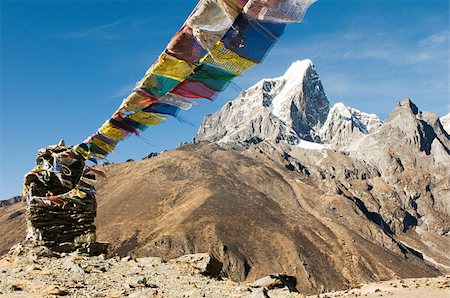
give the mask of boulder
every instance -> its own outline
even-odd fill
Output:
[[[215,257],[208,253],[200,253],[198,254],[191,254],[185,255],[173,260],[170,260],[169,263],[174,263],[187,270],[192,272],[214,277],[218,277],[222,269],[223,265],[220,261],[218,261]]]

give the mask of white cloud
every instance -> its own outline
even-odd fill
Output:
[[[59,36],[63,38],[76,39],[81,39],[90,38],[104,40],[115,40],[124,39],[124,36],[118,33],[117,27],[122,26],[131,19],[126,18],[124,19],[118,20],[114,22],[93,27],[77,31],[65,33]]]
[[[435,33],[420,41],[419,44],[422,47],[433,47],[445,44],[448,46],[449,38],[449,34],[450,34],[449,30],[445,30]]]
[[[60,38],[75,39],[86,39],[114,41],[135,38],[137,33],[147,36],[165,36],[169,33],[155,30],[143,30],[146,28],[150,27],[154,20],[142,18],[136,18],[128,17],[106,24],[99,25],[71,32],[65,32],[56,36]]]

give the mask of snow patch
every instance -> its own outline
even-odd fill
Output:
[[[447,133],[450,134],[450,113],[448,113],[448,114],[440,118],[440,121]]]
[[[292,63],[291,65],[283,75],[282,78],[286,79],[288,81],[293,82],[298,80],[298,78],[302,78],[305,76],[307,69],[313,65],[312,61],[310,59],[306,59],[304,60],[298,60]]]
[[[298,144],[295,146],[303,149],[316,150],[321,150],[330,148],[327,145],[318,143],[311,142],[303,140],[300,140],[299,144]]]

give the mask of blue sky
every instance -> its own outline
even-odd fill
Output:
[[[181,0],[109,1],[2,1],[0,9],[1,39],[0,166],[0,200],[21,193],[23,174],[34,167],[35,154],[39,148],[56,143],[63,137],[68,144],[77,144],[93,133],[111,114],[155,60],[198,1]],[[449,0],[408,1],[398,0],[320,0],[309,9],[303,23],[290,25],[281,39],[262,63],[234,81],[244,90],[263,78],[279,76],[293,61],[309,58],[314,62],[331,103],[341,102],[366,112],[372,112],[384,119],[401,98],[408,96],[423,110],[433,111],[441,116],[450,111],[449,82]],[[225,102],[234,98],[240,91],[232,85],[214,102],[200,101],[201,107],[195,107],[181,115],[190,125],[171,119],[158,126],[150,128],[140,138],[132,137],[121,143],[109,159],[114,162],[141,158],[149,153],[176,147],[179,143],[192,140],[204,116],[218,110]]]

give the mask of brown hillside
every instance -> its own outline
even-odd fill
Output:
[[[254,280],[270,273],[282,273],[297,276],[299,288],[308,294],[345,288],[362,282],[383,280],[400,277],[438,276],[439,272],[389,234],[367,218],[354,201],[342,194],[325,194],[318,186],[316,181],[297,171],[287,170],[279,156],[263,149],[250,151],[244,154],[223,149],[213,144],[190,144],[148,160],[105,166],[108,179],[102,180],[97,184],[98,212],[97,223],[99,240],[111,243],[111,254],[139,256],[159,256],[168,259],[189,253],[211,252],[224,263],[224,274],[236,280]],[[25,232],[24,215],[19,215],[12,220],[11,214],[24,209],[23,203],[5,207],[0,216],[0,231],[5,239],[0,244],[3,251],[24,237]]]

